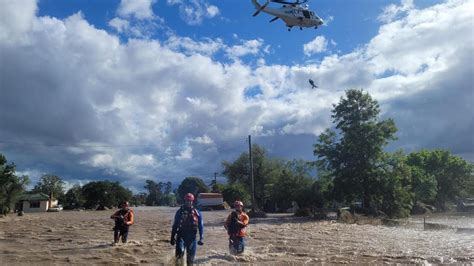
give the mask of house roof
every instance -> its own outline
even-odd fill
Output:
[[[33,194],[24,194],[21,196],[19,198],[20,201],[42,201],[49,200],[49,196],[43,193],[35,193]]]
[[[222,193],[200,193],[198,196],[198,198],[202,199],[217,198],[223,198],[223,197]]]

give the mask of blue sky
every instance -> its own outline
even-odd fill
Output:
[[[240,40],[264,39],[265,43],[272,46],[272,52],[264,58],[270,63],[288,64],[292,62],[297,63],[303,63],[309,59],[318,60],[327,53],[313,55],[309,57],[304,55],[301,44],[309,42],[320,34],[337,43],[332,52],[347,53],[370,40],[377,32],[380,25],[378,18],[385,8],[391,4],[399,4],[401,1],[372,1],[366,0],[358,1],[354,0],[350,1],[341,0],[331,1],[309,1],[310,7],[314,11],[326,21],[328,25],[317,30],[308,30],[287,34],[286,28],[281,20],[270,24],[271,15],[261,13],[259,17],[251,17],[255,10],[250,0],[229,0],[197,1],[202,5],[214,6],[218,8],[219,14],[211,18],[205,18],[198,24],[190,24],[180,16],[180,4],[173,5],[164,0],[153,1],[151,9],[155,15],[165,20],[166,26],[180,36],[186,36],[198,40],[204,38],[221,38],[228,44],[236,43]],[[117,9],[120,5],[120,1],[107,0],[94,2],[90,2],[82,0],[60,1],[56,0],[42,0],[38,3],[40,16],[50,16],[63,19],[81,11],[85,19],[98,29],[111,30],[108,22],[117,16]],[[414,5],[421,8],[441,2],[433,0],[416,1]],[[165,29],[158,29],[152,33],[151,38],[161,39],[166,38]],[[277,3],[272,3],[271,7],[279,7]],[[125,42],[128,36],[122,36]]]
[[[221,161],[234,159],[247,148],[246,138],[249,134],[273,156],[289,159],[313,160],[312,147],[321,131],[331,126],[330,109],[347,88],[364,88],[380,103],[383,117],[393,117],[398,128],[398,140],[390,144],[389,150],[402,149],[408,152],[425,148],[444,148],[469,160],[474,159],[473,72],[474,50],[472,33],[474,1],[461,0],[431,1],[420,0],[384,1],[353,0],[309,1],[310,7],[328,23],[320,28],[288,31],[282,21],[268,22],[272,17],[264,13],[252,18],[255,10],[250,0],[121,0],[114,1],[43,0],[0,0],[0,124],[0,151],[16,164],[19,173],[29,175],[34,184],[43,173],[60,174],[70,185],[100,179],[116,180],[135,191],[141,190],[146,179],[179,183],[185,176],[200,176],[209,181],[213,178],[213,172],[222,172]],[[320,86],[317,90],[310,90],[309,77]]]

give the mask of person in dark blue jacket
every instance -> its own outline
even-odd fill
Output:
[[[182,259],[186,249],[186,259],[187,265],[192,265],[193,263],[196,252],[196,244],[203,245],[203,222],[201,213],[193,207],[194,195],[190,193],[187,193],[184,198],[185,204],[176,212],[172,229],[170,244],[172,245],[176,245],[175,255],[177,259]],[[196,237],[199,230],[199,241],[196,241]]]

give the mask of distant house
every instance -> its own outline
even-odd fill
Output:
[[[223,195],[220,193],[200,193],[197,198],[197,205],[201,207],[207,207],[218,206],[222,206],[224,201],[223,200]]]
[[[38,212],[45,212],[52,207],[54,207],[58,205],[58,201],[43,193],[35,193],[33,194],[23,194],[19,199],[17,206],[17,210],[20,211],[24,211],[25,213]]]

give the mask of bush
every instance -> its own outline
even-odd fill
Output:
[[[308,217],[312,216],[312,213],[310,209],[308,208],[301,208],[297,210],[294,214],[294,216],[299,217]]]

